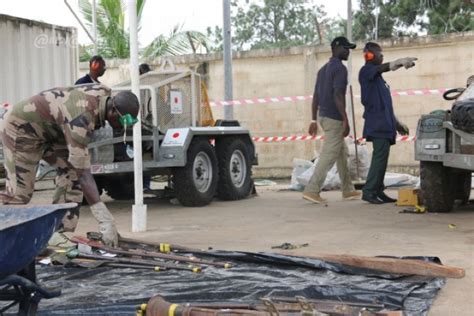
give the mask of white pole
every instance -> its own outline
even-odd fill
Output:
[[[352,1],[348,0],[347,5],[347,38],[351,43],[352,41]],[[348,59],[348,86],[351,87],[352,79],[352,51]],[[348,110],[349,117],[353,116],[352,115],[353,108],[350,96],[346,98],[346,106]]]
[[[97,25],[96,6],[96,0],[92,0],[92,9],[93,27],[94,46],[94,55],[97,55],[98,52],[97,47]]]
[[[378,40],[379,24],[379,14],[380,12],[379,1],[377,0],[375,2],[375,31],[374,40],[376,41]]]
[[[224,43],[223,47],[224,77],[225,93],[224,100],[229,101],[233,99],[233,91],[232,68],[232,56],[231,41],[230,0],[223,0],[223,39]],[[224,118],[227,120],[233,120],[233,105],[224,105]]]
[[[132,232],[141,232],[146,231],[147,221],[147,206],[143,204],[143,176],[142,153],[141,117],[141,112],[138,116],[139,121],[135,125],[133,129],[134,161],[134,174],[135,196],[135,203],[132,208]],[[130,39],[130,68],[132,91],[140,101],[140,99],[138,60],[138,41],[136,0],[128,0]]]

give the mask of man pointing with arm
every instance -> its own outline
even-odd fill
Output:
[[[391,145],[395,144],[397,130],[401,135],[407,135],[409,131],[406,125],[400,122],[396,117],[394,113],[390,89],[381,74],[390,71],[395,71],[403,67],[407,69],[415,66],[416,58],[409,57],[398,59],[392,62],[387,63],[383,63],[383,58],[382,49],[377,43],[369,42],[364,46],[364,57],[366,62],[359,72],[359,80],[361,87],[361,101],[364,107],[364,116],[365,121],[363,133],[363,137],[368,141],[373,143],[373,152],[372,159],[363,193],[362,199],[372,204],[391,203],[397,201],[384,193],[384,179]]]

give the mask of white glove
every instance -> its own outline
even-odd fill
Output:
[[[389,63],[390,70],[394,71],[398,69],[403,66],[407,69],[412,67],[415,66],[414,60],[415,62],[417,59],[418,58],[410,57],[404,57],[406,58],[401,58]]]
[[[106,246],[117,247],[118,245],[118,233],[115,224],[114,217],[109,211],[106,206],[102,201],[90,206],[91,211],[93,215],[99,223],[99,230],[102,235],[102,240]]]

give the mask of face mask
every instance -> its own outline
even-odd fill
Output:
[[[138,122],[138,119],[133,117],[131,114],[129,114],[121,115],[119,111],[117,109],[117,111],[119,114],[120,115],[119,120],[120,125],[125,129],[128,127],[126,126],[132,126]]]
[[[138,119],[134,117],[130,114],[128,113],[124,115],[122,115],[115,105],[113,98],[112,100],[112,105],[114,109],[118,114],[119,116],[118,120],[120,125],[122,126],[124,131],[123,139],[124,145],[126,142],[126,133],[127,127],[131,127],[138,122]]]

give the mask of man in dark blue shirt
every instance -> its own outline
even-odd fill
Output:
[[[383,182],[388,162],[388,159],[391,145],[395,144],[397,131],[403,135],[407,135],[409,131],[406,125],[398,121],[394,113],[391,95],[389,87],[382,76],[382,72],[394,71],[399,69],[403,66],[407,69],[413,67],[416,59],[409,57],[398,59],[389,63],[383,63],[383,58],[382,49],[377,43],[368,42],[364,49],[364,57],[366,61],[365,65],[361,69],[359,75],[359,80],[361,87],[361,101],[364,107],[364,112],[363,116],[365,120],[363,135],[367,141],[373,142],[373,152],[372,159],[366,182],[363,191],[362,199],[373,204],[391,203],[396,201],[385,194]]]
[[[331,42],[332,56],[328,62],[318,72],[313,98],[312,107],[312,121],[309,128],[309,134],[315,136],[318,130],[317,117],[319,109],[319,123],[324,131],[325,141],[313,174],[303,193],[303,198],[314,203],[325,203],[328,201],[320,196],[321,191],[328,172],[336,162],[341,184],[341,188],[343,199],[352,199],[360,197],[360,192],[355,190],[351,180],[347,160],[348,149],[344,139],[349,133],[349,125],[345,107],[345,97],[348,79],[347,78],[347,68],[343,65],[342,60],[347,60],[351,49],[355,49],[356,45],[350,42],[344,37],[337,37]]]
[[[104,60],[101,56],[97,55],[92,57],[89,62],[89,73],[82,77],[78,79],[75,83],[75,85],[83,84],[96,83],[100,83],[98,79],[100,77],[105,73],[106,69],[106,65]]]

